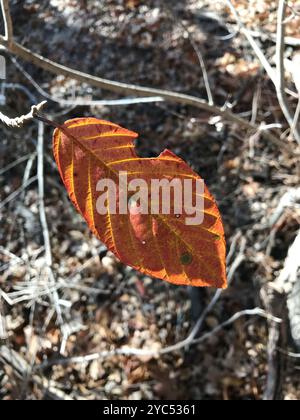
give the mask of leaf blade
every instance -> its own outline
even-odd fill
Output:
[[[168,215],[157,214],[137,216],[116,214],[100,215],[96,210],[96,189],[98,180],[106,178],[119,182],[118,174],[122,171],[128,172],[128,182],[138,177],[146,182],[149,187],[152,179],[182,180],[186,179],[195,180],[202,179],[181,159],[166,149],[158,158],[141,158],[136,155],[134,144],[137,134],[112,123],[92,118],[78,118],[68,121],[54,132],[53,141],[53,152],[62,179],[74,206],[84,218],[92,231],[122,262],[144,273],[175,284],[202,286],[226,287],[226,266],[225,262],[226,248],[223,226],[220,214],[214,199],[206,187],[203,195],[205,206],[203,223],[198,226],[186,226],[183,220],[186,214],[178,218],[174,214]]]

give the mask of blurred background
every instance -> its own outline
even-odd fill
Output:
[[[224,123],[218,116],[193,107],[163,102],[110,104],[109,100],[124,99],[124,95],[108,92],[60,75],[54,75],[6,51],[0,52],[6,59],[6,79],[0,83],[1,111],[11,117],[27,113],[33,103],[48,100],[45,114],[61,123],[73,117],[93,116],[114,122],[139,133],[136,152],[143,157],[154,157],[167,147],[188,162],[203,178],[216,199],[223,217],[228,247],[229,288],[216,296],[215,290],[178,287],[143,275],[121,264],[91,233],[68,199],[54,162],[51,147],[52,129],[45,127],[45,133],[34,120],[19,130],[0,125],[0,399],[241,399],[299,399],[300,318],[299,247],[299,149],[278,102],[276,91],[226,1],[183,0],[179,1],[143,0],[10,0],[10,6],[16,41],[33,51],[72,68],[112,80],[185,93],[212,101],[218,108],[227,109],[256,126],[258,130],[248,130],[233,122]],[[275,63],[278,1],[231,1],[246,28],[273,67]],[[292,0],[287,2],[284,58],[290,66],[300,48],[300,2]],[[158,355],[117,354],[116,349],[136,348],[157,351],[182,341],[188,336],[199,317],[198,343]],[[37,145],[42,136],[44,145],[44,208],[50,237],[47,245],[41,224],[41,204],[37,173]],[[292,70],[287,69],[286,86],[290,108],[296,110],[298,95]],[[224,328],[217,328],[240,311],[262,307],[264,316],[241,316]],[[50,243],[52,271],[45,269]],[[264,318],[267,312],[281,319],[281,324]],[[271,132],[278,141],[272,141],[263,134]],[[203,67],[206,71],[209,89],[204,82]]]

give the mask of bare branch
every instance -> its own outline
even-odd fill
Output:
[[[10,118],[5,115],[1,112],[0,113],[0,121],[8,126],[8,127],[13,128],[20,128],[27,122],[32,120],[39,111],[45,106],[46,102],[45,100],[37,105],[35,105],[31,107],[31,111],[27,114],[20,117],[12,118]]]
[[[89,84],[93,86],[117,93],[134,95],[138,97],[149,97],[158,96],[172,103],[193,106],[209,113],[221,116],[224,121],[228,121],[246,129],[253,131],[258,131],[259,127],[231,112],[227,109],[223,109],[215,105],[210,105],[205,100],[193,96],[171,91],[146,87],[114,81],[94,76],[65,66],[52,61],[40,55],[33,52],[14,41],[9,45],[5,38],[0,36],[0,45],[4,46],[9,51],[19,57],[45,70],[61,76],[70,77],[81,82]],[[262,135],[274,144],[283,149],[288,153],[294,153],[283,142],[270,132],[263,132]]]
[[[34,53],[26,48],[15,42],[9,47],[3,38],[0,37],[0,44],[5,46],[13,53],[23,59],[46,70],[58,75],[62,75],[66,77],[70,77],[81,82],[90,84],[90,85],[118,93],[127,94],[133,94],[137,96],[143,96],[147,97],[159,96],[171,102],[186,105],[194,106],[213,114],[220,115],[226,120],[236,123],[252,130],[258,128],[252,126],[249,122],[235,115],[227,110],[223,110],[219,107],[210,105],[202,99],[192,96],[170,91],[145,87],[113,81],[91,75],[65,66],[54,62],[38,54]]]

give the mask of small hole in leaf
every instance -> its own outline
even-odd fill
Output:
[[[146,241],[142,241],[142,244],[145,245],[146,243]]]
[[[178,214],[176,214],[176,218],[179,219],[180,217],[180,215]]]
[[[180,258],[181,264],[184,265],[190,265],[192,263],[193,259],[193,257],[191,253],[187,252],[183,254],[182,254]]]

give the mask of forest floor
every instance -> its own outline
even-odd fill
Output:
[[[216,291],[207,289],[199,291],[198,302],[193,297],[193,306],[188,288],[174,286],[143,275],[123,265],[94,237],[68,200],[52,157],[50,128],[45,130],[45,204],[53,257],[53,281],[46,280],[44,246],[39,216],[36,178],[25,188],[26,181],[36,175],[36,158],[37,124],[33,123],[19,131],[0,126],[0,288],[14,301],[10,307],[0,295],[0,399],[229,399],[254,400],[263,398],[269,369],[267,356],[268,320],[254,316],[241,318],[199,344],[157,357],[115,355],[108,352],[122,347],[158,350],[185,339],[199,315],[210,303]],[[219,106],[226,104],[232,111],[257,124],[286,124],[279,106],[274,88],[242,34],[238,32],[234,18],[222,1],[208,2],[196,0],[169,1],[155,0],[81,0],[20,1],[11,0],[11,10],[17,42],[55,61],[92,74],[114,80],[187,93],[207,99],[201,68],[193,43],[201,51],[206,65],[214,101]],[[283,195],[300,184],[299,158],[266,140],[261,133],[249,133],[233,123],[225,124],[202,110],[162,102],[121,106],[63,106],[49,99],[45,112],[61,122],[70,118],[91,115],[117,123],[140,134],[137,144],[138,154],[143,157],[156,156],[167,147],[185,160],[201,175],[216,198],[223,218],[230,257],[229,268],[242,255],[234,271],[231,284],[205,318],[200,335],[209,332],[239,311],[264,306],[260,296],[264,286],[277,278],[299,229],[300,207],[285,211],[275,228],[269,224]],[[44,99],[32,81],[53,97],[72,100],[77,96],[86,100],[121,99],[117,95],[81,84],[63,76],[57,77],[21,60],[7,56],[7,86],[2,92],[6,97],[5,111],[11,116],[24,114],[35,99]],[[256,31],[256,40],[272,63],[275,52],[275,42],[271,35],[276,33],[276,1],[251,1],[233,1],[249,31]],[[281,390],[283,399],[300,399],[300,365],[296,358],[284,356]],[[294,1],[294,14],[287,24],[287,36],[300,41],[300,18]],[[287,133],[282,140],[293,152],[298,149]],[[297,48],[288,45],[286,58],[291,58]],[[290,339],[283,351],[297,351]],[[7,200],[17,188],[21,193]],[[99,353],[99,357],[88,359],[87,355]],[[296,89],[290,80],[290,90]]]

